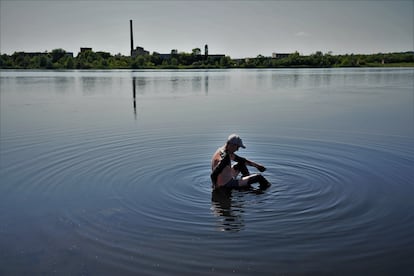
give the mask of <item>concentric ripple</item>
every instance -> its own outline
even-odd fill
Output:
[[[151,134],[134,131],[118,131],[116,135],[97,135],[98,130],[89,131],[76,138],[57,133],[55,139],[51,139],[49,150],[23,163],[15,163],[11,160],[4,175],[20,170],[22,179],[31,179],[12,189],[14,193],[23,193],[50,201],[43,207],[52,206],[60,208],[52,198],[58,198],[65,210],[59,216],[58,226],[77,234],[67,239],[73,239],[70,251],[107,266],[115,272],[153,272],[154,270],[184,272],[175,263],[180,262],[186,267],[194,267],[198,271],[227,271],[226,262],[202,262],[223,250],[234,250],[234,256],[242,260],[247,258],[243,252],[254,252],[258,259],[252,264],[238,264],[239,272],[267,270],[272,263],[284,270],[293,270],[286,264],[300,258],[304,271],[319,269],[314,264],[323,261],[328,267],[345,266],[350,262],[359,269],[370,262],[374,265],[383,258],[398,258],[399,250],[411,250],[414,241],[412,237],[413,221],[411,197],[414,193],[412,185],[412,153],[403,153],[383,147],[367,147],[335,142],[277,137],[267,138],[263,137],[251,138],[250,149],[240,153],[267,166],[267,170],[264,174],[273,185],[263,192],[254,186],[250,190],[215,193],[211,191],[209,176],[209,159],[215,148],[215,140],[205,133],[189,135],[163,135],[172,130],[151,130]],[[37,144],[20,142],[24,149],[12,148],[14,157],[21,150],[35,152]],[[216,235],[222,231],[239,233],[235,240]],[[45,228],[46,232],[52,237],[61,232]],[[64,146],[52,141],[66,138]],[[35,171],[29,162],[40,163]],[[198,252],[191,259],[185,252]],[[242,243],[242,239],[248,239],[250,243]],[[316,253],[314,258],[306,259]]]
[[[0,274],[147,275],[253,275],[327,275],[411,275],[414,252],[414,202],[414,156],[412,130],[404,128],[412,112],[411,97],[412,72],[404,70],[394,84],[401,90],[388,91],[387,70],[367,72],[378,77],[381,87],[368,76],[368,88],[359,78],[363,72],[326,70],[322,71],[198,71],[128,72],[73,72],[48,72],[50,78],[36,81],[37,75],[18,84],[13,77],[2,83],[2,119],[0,169]],[[273,185],[262,191],[255,184],[249,190],[212,192],[210,180],[210,157],[232,131],[240,133],[248,147],[239,154],[264,165],[268,169],[263,174]],[[131,91],[132,76],[138,78],[136,103],[132,106]],[[56,74],[66,76],[57,91],[49,87]],[[320,87],[309,72],[332,79]],[[356,82],[342,81],[339,88],[334,83],[346,77]]]
[[[274,137],[250,142],[251,152],[246,150],[243,154],[266,165],[268,169],[264,174],[273,185],[263,192],[253,186],[251,190],[217,194],[211,192],[209,177],[209,157],[214,150],[213,143],[195,143],[196,139],[204,142],[210,138],[194,139],[206,134],[183,136],[146,135],[135,132],[103,137],[99,143],[79,145],[86,148],[83,155],[74,156],[65,148],[55,151],[61,162],[47,172],[57,182],[76,172],[74,180],[86,178],[86,170],[95,172],[89,183],[70,187],[45,187],[45,193],[68,193],[68,201],[73,205],[60,220],[61,224],[74,229],[79,255],[84,250],[110,267],[126,272],[153,272],[154,270],[184,272],[177,262],[200,271],[227,271],[226,262],[203,262],[226,248],[233,250],[239,260],[246,260],[245,252],[255,252],[255,263],[238,265],[239,272],[267,270],[272,263],[283,269],[293,270],[287,264],[300,258],[304,271],[319,269],[314,264],[322,262],[333,269],[336,265],[346,266],[350,262],[359,269],[371,261],[373,265],[383,258],[398,258],[397,250],[411,250],[414,241],[412,237],[413,222],[411,196],[414,192],[411,181],[413,160],[380,147],[376,149],[335,142]],[[75,200],[69,196],[75,188],[81,190],[85,197]],[[222,231],[239,233],[235,240],[217,235]],[[186,252],[197,252],[191,259]],[[60,171],[61,163],[66,163],[66,169]],[[44,178],[37,178],[40,183]]]

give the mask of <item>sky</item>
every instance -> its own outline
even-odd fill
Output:
[[[76,55],[81,47],[90,47],[95,51],[102,51],[118,54],[129,55],[130,49],[129,20],[133,20],[134,36],[134,46],[140,46],[151,52],[170,53],[173,48],[181,52],[191,52],[195,48],[200,48],[204,53],[204,45],[208,44],[209,54],[224,54],[233,58],[256,57],[257,55],[270,56],[274,53],[290,53],[297,52],[306,55],[320,51],[324,53],[341,54],[365,54],[410,51],[414,51],[414,0],[326,0],[290,1],[268,0],[218,1],[212,0],[162,1],[68,0],[0,0],[0,53],[11,54],[17,51],[34,52],[43,52],[61,48]]]

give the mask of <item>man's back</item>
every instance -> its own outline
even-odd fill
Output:
[[[222,164],[223,168],[219,174],[218,173],[217,179],[216,186],[221,186],[225,184],[233,178],[232,172],[231,165],[230,157],[228,153],[224,152],[224,150],[222,147],[217,149],[212,158],[211,165],[212,165],[212,169],[213,171],[220,162],[225,162],[225,164]]]

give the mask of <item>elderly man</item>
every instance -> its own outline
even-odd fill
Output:
[[[251,184],[255,183],[259,183],[261,188],[268,188],[271,184],[260,174],[250,174],[247,166],[251,166],[257,168],[261,173],[267,169],[262,165],[237,155],[235,153],[240,147],[245,148],[241,138],[235,134],[231,134],[228,138],[224,146],[217,149],[213,156],[211,161],[212,169],[211,178],[213,186],[213,189],[224,187],[229,188],[238,188],[247,187]],[[243,176],[239,179],[236,178],[240,172]],[[232,166],[232,161],[238,162]]]

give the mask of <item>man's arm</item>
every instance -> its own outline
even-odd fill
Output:
[[[262,165],[260,164],[247,159],[239,156],[235,154],[234,155],[234,161],[238,162],[243,164],[244,163],[249,166],[251,166],[256,168],[261,172],[263,172],[267,169]]]

